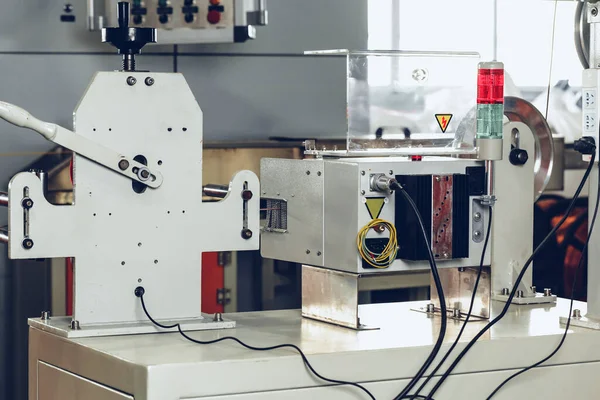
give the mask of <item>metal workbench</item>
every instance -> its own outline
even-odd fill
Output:
[[[308,372],[301,359],[292,349],[266,352],[250,351],[230,341],[212,345],[199,345],[188,342],[177,333],[74,339],[67,339],[30,327],[29,398],[43,400],[114,400],[245,399],[367,399],[366,395],[353,387],[325,386]],[[192,337],[206,341],[231,334],[254,346],[268,346],[291,342],[302,348],[317,371],[330,378],[362,382],[379,399],[392,399],[406,384],[427,357],[436,338],[440,319],[410,310],[424,303],[397,303],[361,306],[361,319],[380,330],[359,332],[301,318],[299,310],[231,314],[227,316],[237,321],[237,329],[190,333]],[[568,313],[568,301],[560,299],[557,306],[513,306],[505,318],[475,345],[436,396],[435,400],[458,399],[485,399],[496,385],[519,368],[529,365],[550,353],[559,341],[563,330],[559,325],[559,316]],[[511,382],[493,399],[504,400],[539,398],[548,399],[580,398],[593,399],[600,391],[600,332],[574,327],[560,352],[550,362],[550,366],[533,370]],[[461,323],[450,320],[446,343],[454,341]],[[469,338],[483,326],[484,322],[471,322],[464,334]],[[494,302],[494,312],[498,312],[503,303]],[[585,303],[575,304],[585,315]]]

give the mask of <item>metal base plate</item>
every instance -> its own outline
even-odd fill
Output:
[[[416,308],[411,308],[411,311],[414,311],[422,313],[428,314],[428,316],[432,316],[441,317],[441,310],[436,307],[433,313],[427,311],[427,307],[420,307]],[[468,322],[474,322],[487,321],[490,319],[488,318],[472,314],[470,317]],[[448,311],[448,319],[459,321],[466,321],[466,313],[461,315],[460,317],[456,317],[452,315]]]
[[[597,330],[600,330],[600,320],[592,319],[585,317],[578,317],[580,318],[571,317],[570,326],[576,327],[580,327]],[[567,324],[568,317],[560,317],[559,320],[561,325],[563,326]]]
[[[557,303],[557,295],[545,296],[541,293],[537,293],[535,297],[519,297],[521,298],[514,297],[511,304],[522,305],[540,304]],[[493,294],[492,299],[496,301],[507,302],[509,297],[508,295],[497,294]]]
[[[66,338],[78,338],[108,336],[114,336],[144,334],[151,333],[177,332],[177,328],[169,329],[162,329],[157,327],[150,322],[144,322],[136,323],[83,326],[79,329],[71,329],[72,317],[52,317],[47,320],[42,320],[38,318],[32,318],[28,319],[29,326]],[[183,331],[193,331],[235,328],[236,322],[230,320],[214,321],[212,315],[204,315],[202,319],[174,321],[159,321],[168,326],[179,322]]]

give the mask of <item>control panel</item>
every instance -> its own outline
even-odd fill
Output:
[[[225,43],[242,42],[255,37],[255,29],[253,25],[266,24],[266,18],[267,12],[263,2],[250,2],[238,0],[127,0],[130,4],[130,17],[129,26],[154,28],[158,30],[158,43],[163,44]],[[88,6],[89,28],[95,30],[102,26],[117,26],[117,4],[120,0],[105,0],[103,6],[98,6],[103,0],[90,0]],[[265,18],[256,18],[263,14]]]
[[[582,114],[583,118],[582,125],[582,136],[593,136],[598,144],[600,142],[599,137],[600,127],[598,119],[600,115],[600,104],[598,100],[598,93],[600,86],[600,69],[588,69],[583,72],[582,89]],[[600,154],[597,153],[597,159]]]

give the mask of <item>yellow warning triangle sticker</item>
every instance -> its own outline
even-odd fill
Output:
[[[445,133],[449,125],[451,120],[452,120],[453,114],[436,114],[435,116],[437,120],[439,126],[443,133]]]
[[[385,203],[385,198],[383,197],[378,197],[374,198],[366,198],[366,206],[370,215],[372,219],[377,219],[379,216]]]

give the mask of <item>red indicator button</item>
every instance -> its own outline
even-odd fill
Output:
[[[210,24],[218,24],[221,20],[221,14],[219,11],[211,10],[213,11],[209,11],[207,15],[207,19]]]

